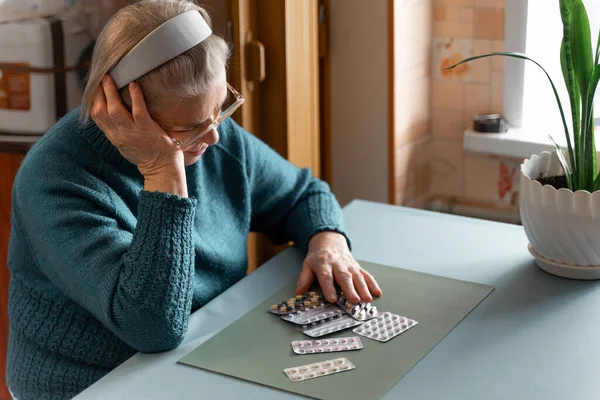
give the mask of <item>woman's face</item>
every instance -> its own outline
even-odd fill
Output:
[[[185,166],[191,165],[198,161],[207,149],[218,142],[219,136],[216,128],[206,130],[217,118],[227,94],[227,87],[224,81],[210,87],[205,93],[200,96],[168,101],[161,105],[157,111],[155,119],[163,128],[170,137],[183,143],[196,142],[192,145],[183,147]]]

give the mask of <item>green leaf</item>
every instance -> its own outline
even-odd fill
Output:
[[[584,126],[587,131],[587,135],[591,138],[590,140],[592,164],[590,170],[591,179],[597,179],[598,169],[597,153],[595,144],[594,119],[594,98],[600,79],[600,65],[596,65],[590,79],[590,85],[588,89],[587,106],[587,120]]]
[[[589,84],[589,80],[592,73],[593,63],[591,37],[589,21],[585,7],[582,0],[575,0],[571,17],[571,24],[570,41],[574,71],[584,98],[587,97],[587,91]]]
[[[599,30],[597,43],[596,46],[596,55],[594,64],[597,65],[599,64],[600,60],[600,30]]]
[[[570,21],[572,9],[575,2],[575,0],[560,0],[560,7],[561,17],[563,24],[565,24],[569,21]]]
[[[566,87],[568,91],[571,111],[574,143],[574,153],[576,157],[579,157],[580,141],[580,113],[581,101],[579,88],[574,73],[570,48],[570,44],[568,40],[569,34],[569,27],[565,24],[563,39],[561,43],[560,55],[561,67]],[[571,162],[573,165],[577,165],[578,159],[572,159]],[[574,174],[574,179],[577,180],[577,174]]]
[[[567,142],[569,156],[574,170],[574,174],[577,174],[576,167],[573,161],[575,159],[568,128],[565,117],[561,101],[555,86],[554,83],[545,69],[537,62],[524,54],[515,52],[495,52],[487,54],[470,57],[463,60],[456,64],[446,68],[447,70],[452,69],[462,64],[479,59],[496,56],[503,56],[521,59],[531,61],[541,69],[545,74],[549,81],[554,93],[560,113]],[[564,171],[568,176],[567,170]]]
[[[593,191],[596,191],[600,189],[600,174],[598,175],[597,175],[595,180],[594,183],[593,187]]]
[[[571,172],[569,168],[569,165],[563,155],[562,150],[554,140],[552,136],[548,134],[548,136],[555,148],[557,156],[562,168],[565,173],[565,177],[567,182],[567,185],[570,190],[575,191],[573,183],[572,176]]]

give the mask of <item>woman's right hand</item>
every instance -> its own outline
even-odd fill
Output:
[[[141,173],[146,177],[160,174],[164,171],[181,170],[184,166],[182,150],[178,149],[160,125],[156,123],[148,113],[140,85],[134,82],[128,85],[132,103],[132,109],[131,113],[124,107],[115,84],[111,77],[107,75],[103,80],[94,98],[91,110],[91,117],[108,139],[119,151],[124,158],[136,165]]]

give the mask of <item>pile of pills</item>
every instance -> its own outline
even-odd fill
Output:
[[[346,358],[339,358],[331,360],[284,369],[285,374],[289,377],[290,380],[297,382],[341,372],[349,371],[356,367]]]
[[[385,312],[377,318],[369,321],[355,328],[353,332],[368,338],[382,342],[386,342],[418,324],[417,321],[395,314],[387,312]]]
[[[319,337],[356,326],[362,324],[347,314],[343,314],[338,316],[300,326],[299,330],[306,335],[312,337]]]
[[[283,315],[291,314],[303,309],[308,308],[312,306],[318,305],[325,302],[323,295],[315,291],[311,291],[302,295],[298,295],[287,300],[277,304],[273,304],[268,311],[274,314]]]
[[[359,337],[344,337],[344,338],[313,340],[294,341],[291,343],[293,351],[297,354],[310,354],[345,351],[358,350],[363,348],[363,345]]]
[[[309,309],[305,308],[304,310],[292,314],[284,315],[280,318],[290,322],[301,325],[309,324],[313,322],[316,322],[343,314],[343,310],[334,304],[328,303],[321,303],[321,304],[313,306]]]
[[[359,321],[365,321],[369,320],[378,316],[377,307],[373,306],[370,302],[361,302],[354,304],[348,301],[343,295],[338,296],[337,304],[345,311],[355,319]]]

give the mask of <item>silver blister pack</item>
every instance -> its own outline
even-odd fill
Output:
[[[344,313],[336,304],[326,303],[321,303],[321,304],[313,306],[292,314],[282,315],[281,318],[287,321],[300,325],[309,324],[313,322],[317,322],[322,320],[340,315]]]
[[[348,371],[354,369],[355,367],[346,357],[339,358],[290,368],[284,369],[284,373],[288,376],[290,380],[297,382],[329,375],[336,373]]]
[[[353,332],[359,335],[382,342],[386,342],[413,327],[417,325],[417,321],[395,314],[387,312],[383,312],[378,318],[369,321],[354,329]]]
[[[300,326],[298,328],[301,332],[311,337],[319,337],[356,326],[362,324],[362,322],[356,320],[349,315],[343,314],[338,316]]]
[[[293,351],[297,354],[303,355],[310,354],[336,352],[358,350],[362,349],[363,345],[359,337],[356,336],[352,337],[348,337],[328,339],[294,341],[291,343]]]
[[[369,320],[378,316],[378,312],[377,307],[373,305],[369,302],[361,302],[354,304],[350,303],[342,294],[338,296],[337,303],[339,306],[341,308],[355,319],[359,321],[365,321]]]

